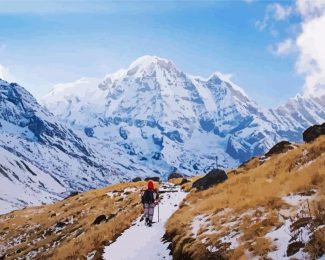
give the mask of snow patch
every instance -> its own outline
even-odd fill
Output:
[[[209,223],[209,216],[203,215],[199,215],[195,217],[194,216],[192,223],[192,235],[193,233],[194,237],[197,237],[198,233],[198,231],[202,228],[206,228],[204,227],[210,226]]]

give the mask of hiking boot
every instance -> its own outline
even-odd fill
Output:
[[[150,228],[152,226],[152,222],[153,221],[149,220],[148,225]]]
[[[149,221],[150,222],[148,217],[146,217],[145,221],[146,225],[149,225]]]

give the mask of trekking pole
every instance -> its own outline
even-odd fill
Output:
[[[159,221],[159,217],[160,219],[159,214],[159,200],[158,203],[158,223]]]

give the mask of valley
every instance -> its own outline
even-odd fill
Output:
[[[143,254],[158,259],[248,259],[256,258],[285,259],[320,259],[324,255],[325,229],[324,195],[325,175],[325,136],[320,134],[317,139],[314,135],[320,128],[315,127],[308,132],[309,136],[305,136],[309,141],[304,144],[278,144],[265,155],[253,158],[240,166],[227,172],[227,179],[214,183],[209,180],[201,190],[194,188],[196,181],[204,179],[200,176],[170,179],[168,183],[154,183],[162,195],[159,219],[152,227],[147,227],[141,219],[143,208],[140,201],[140,192],[147,187],[145,181],[123,183],[74,195],[56,203],[14,211],[0,216],[0,254],[3,259],[12,259],[30,257],[37,259],[68,259],[73,258],[90,259],[124,259],[122,255],[131,259]],[[126,250],[122,250],[124,244],[134,244]],[[216,178],[222,180],[218,176],[222,172],[215,172]],[[157,208],[154,217],[158,218]],[[315,139],[310,140],[312,135]]]

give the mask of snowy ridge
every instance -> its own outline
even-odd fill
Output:
[[[289,99],[285,105],[281,106],[275,110],[275,112],[284,129],[299,129],[303,130],[307,128],[312,125],[323,122],[325,117],[325,96],[317,98],[309,97],[304,97],[298,94],[296,97]]]
[[[97,151],[109,157],[116,168],[131,175],[149,175],[156,174],[165,176],[176,169],[186,174],[193,174],[208,170],[214,167],[229,168],[237,165],[253,156],[263,154],[276,143],[283,140],[300,141],[302,131],[311,125],[325,120],[324,99],[307,98],[297,97],[289,101],[286,105],[273,110],[262,109],[246,95],[244,91],[230,80],[230,76],[216,72],[207,78],[188,75],[177,68],[174,63],[166,59],[148,55],[139,58],[127,68],[106,76],[102,82],[89,87],[90,91],[85,95],[74,94],[80,89],[78,82],[66,92],[70,95],[53,93],[43,98],[42,103],[47,109],[69,124],[89,141]]]
[[[106,160],[101,155],[94,152],[88,143],[84,141],[70,129],[45,109],[37,103],[33,96],[15,82],[10,84],[0,79],[0,152],[2,168],[0,184],[8,188],[1,188],[0,195],[2,205],[1,209],[9,210],[29,204],[37,204],[41,202],[49,202],[54,199],[65,196],[72,191],[81,191],[102,186],[117,181],[115,173]],[[32,169],[34,176],[28,168]]]

